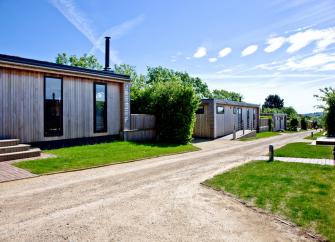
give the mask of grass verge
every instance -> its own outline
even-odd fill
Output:
[[[216,189],[220,189],[235,195],[240,198],[248,201],[256,206],[271,212],[288,218],[295,223],[304,228],[321,234],[330,241],[335,241],[335,186],[334,182],[335,178],[335,167],[296,163],[273,162],[257,161],[236,168],[224,173],[204,182],[206,184]]]
[[[47,151],[47,153],[53,154],[57,156],[56,158],[43,159],[22,161],[13,165],[27,170],[35,174],[41,174],[80,169],[104,165],[124,162],[146,158],[154,157],[171,154],[198,150],[198,148],[190,144],[184,145],[163,144],[157,143],[144,143],[128,142],[116,141],[114,142],[91,145],[80,146],[57,149]]]
[[[281,134],[278,132],[262,132],[260,133],[256,133],[256,137],[244,138],[238,139],[241,141],[246,141],[255,140],[259,139],[266,138],[279,135]]]
[[[321,131],[320,132],[314,133],[313,132],[313,137],[310,135],[304,138],[305,139],[311,140],[315,140],[320,137],[324,135],[322,134],[325,132]]]
[[[300,142],[296,143],[291,143],[284,146],[276,150],[275,151],[275,156],[280,157],[287,157],[306,158],[310,158],[329,159],[333,159],[332,152],[332,146],[315,145],[311,145],[308,143],[303,142]]]

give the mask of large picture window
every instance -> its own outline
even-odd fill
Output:
[[[94,132],[106,132],[107,130],[107,85],[104,83],[94,83]]]
[[[49,77],[45,77],[44,80],[44,136],[63,136],[63,82],[62,78]]]

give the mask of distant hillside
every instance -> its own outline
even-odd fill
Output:
[[[309,113],[303,114],[304,116],[311,117],[321,117],[325,114],[322,112],[317,112],[313,113]]]

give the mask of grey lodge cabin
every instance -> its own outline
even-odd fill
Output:
[[[201,104],[196,114],[196,121],[193,133],[193,137],[207,138],[214,139],[231,134],[235,131],[244,130],[259,130],[259,125],[260,105],[243,102],[238,102],[221,99],[202,99]]]
[[[18,139],[26,143],[44,142],[62,140],[71,140],[81,138],[89,138],[119,136],[122,131],[129,128],[130,116],[130,99],[129,94],[130,76],[116,74],[109,70],[109,47],[109,41],[106,41],[106,63],[105,70],[100,71],[70,66],[0,54],[0,139]]]

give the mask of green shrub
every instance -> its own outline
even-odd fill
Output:
[[[173,80],[162,82],[156,82],[148,86],[144,89],[138,92],[136,96],[132,96],[137,99],[134,102],[139,113],[143,113],[154,114],[156,117],[156,126],[157,140],[163,142],[185,144],[191,141],[192,137],[195,120],[195,113],[199,106],[200,100],[196,94],[194,88],[190,85],[184,84],[177,80]]]
[[[301,129],[306,130],[307,130],[307,123],[305,118],[302,118],[301,121]]]
[[[296,118],[292,118],[290,121],[289,130],[293,131],[297,131],[299,123],[298,119]]]
[[[271,132],[272,130],[272,117],[268,119],[268,129],[270,130],[267,130]]]

